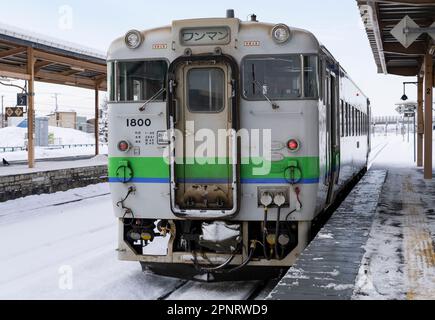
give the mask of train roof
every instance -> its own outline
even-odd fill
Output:
[[[199,28],[228,27],[231,29],[231,35],[237,34],[237,37],[232,37],[231,41],[225,45],[220,44],[208,46],[213,49],[217,46],[227,49],[230,47],[234,48],[243,49],[243,40],[246,40],[246,36],[250,36],[255,44],[256,40],[265,44],[264,51],[271,49],[271,46],[277,46],[277,49],[285,49],[287,44],[283,45],[277,45],[272,39],[271,34],[273,27],[280,23],[273,23],[253,21],[245,21],[235,18],[199,18],[197,19],[174,20],[171,25],[167,25],[159,27],[140,31],[146,42],[165,42],[168,47],[179,42],[179,35],[180,31],[186,28],[191,29]],[[320,48],[320,44],[314,34],[307,30],[289,26],[293,37],[300,39],[299,45],[302,41],[305,47],[310,49],[306,51],[319,52]],[[130,56],[131,52],[124,43],[125,36],[121,36],[113,41],[108,51],[108,60],[112,60],[124,58]],[[287,45],[292,46],[292,40]],[[207,46],[202,46],[202,48],[207,48]],[[184,48],[189,47],[187,44]]]

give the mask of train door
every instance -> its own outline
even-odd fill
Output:
[[[327,204],[333,203],[334,198],[334,191],[339,179],[340,165],[340,144],[338,119],[339,119],[338,85],[339,83],[335,74],[331,72],[327,72],[327,87],[328,93],[327,108],[327,171],[328,191]]]
[[[220,61],[203,59],[197,61],[193,59],[172,65],[170,88],[170,128],[174,132],[173,137],[174,141],[173,148],[174,155],[171,164],[171,201],[173,213],[184,217],[205,218],[215,219],[233,215],[238,212],[239,174],[238,165],[239,161],[236,130],[238,125],[237,114],[237,72],[232,65],[224,60]]]

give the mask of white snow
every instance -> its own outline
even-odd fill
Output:
[[[366,253],[363,259],[357,280],[353,300],[394,300],[426,298],[435,298],[435,265],[430,260],[435,260],[433,250],[433,241],[435,226],[435,220],[429,211],[435,200],[430,190],[434,189],[433,183],[422,180],[422,174],[415,169],[412,134],[409,144],[406,136],[389,133],[388,136],[378,134],[373,141],[372,166],[389,169],[388,179],[381,196],[385,198],[378,207],[378,211],[373,224],[369,239],[365,247]],[[425,250],[420,251],[419,246],[425,246]]]
[[[95,150],[95,139],[94,134],[87,133],[77,130],[66,128],[53,127],[49,126],[49,133],[53,136],[56,146],[42,147],[35,147],[35,159],[53,158],[90,155],[94,154]],[[27,128],[10,127],[0,129],[0,147],[24,147],[26,144],[26,140]],[[19,161],[27,159],[27,151],[8,152],[0,152],[0,158],[4,158],[10,161]],[[65,148],[58,147],[58,145],[90,145],[81,147]],[[100,154],[107,154],[108,150],[107,145],[102,145],[100,148]]]
[[[189,282],[179,290],[178,290],[168,297],[168,300],[175,300],[179,301],[186,300],[199,300],[197,299],[206,300],[247,300],[259,284],[260,282],[252,281],[250,282],[232,282],[210,283]]]
[[[329,233],[323,234],[325,233],[319,233],[317,237],[320,239],[334,239],[333,235]]]
[[[77,130],[68,128],[64,128],[49,126],[49,135],[52,134],[55,142],[59,145],[82,144],[94,144],[95,142],[94,134],[87,133]],[[27,128],[10,127],[0,129],[0,147],[18,147],[25,146],[25,142],[27,133]]]
[[[0,299],[155,299],[169,291],[180,281],[142,272],[139,263],[119,262],[116,253],[118,228],[109,195],[104,195],[108,190],[108,186],[103,184],[47,196],[36,196],[15,200],[0,204],[2,214],[0,221]],[[102,196],[68,204],[55,205],[62,202],[98,195]],[[70,291],[69,283],[73,286]]]
[[[49,195],[33,196],[6,202],[0,204],[0,299],[12,299],[49,300],[54,299],[91,300],[98,299],[109,300],[113,299],[130,300],[154,300],[171,292],[182,284],[181,280],[159,276],[148,272],[142,272],[139,263],[118,261],[117,254],[118,223],[113,213],[108,184],[101,184]],[[188,282],[185,286],[171,295],[169,299],[179,299],[242,300],[248,298],[260,282],[204,283]]]

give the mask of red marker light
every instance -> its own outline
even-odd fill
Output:
[[[300,146],[298,141],[296,139],[292,139],[290,140],[289,140],[287,145],[289,150],[292,151],[298,151]]]
[[[120,141],[118,145],[118,149],[122,152],[127,152],[130,148],[130,144],[126,141]]]

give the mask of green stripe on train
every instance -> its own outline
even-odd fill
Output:
[[[263,175],[254,175],[254,169],[258,169],[265,165],[262,164],[260,159],[255,159],[247,164],[243,161],[241,167],[241,178],[246,179],[262,177],[263,178],[283,178],[284,172],[292,162],[297,162],[302,171],[302,175],[304,179],[315,179],[320,177],[319,161],[319,157],[289,157],[277,162],[266,163],[266,167],[270,163],[270,170],[269,174]],[[109,157],[109,177],[117,177],[116,172],[121,162],[127,160],[134,174],[134,178],[169,178],[169,167],[162,157]],[[188,178],[193,179],[197,178],[208,179],[229,178],[232,174],[232,169],[228,165],[228,160],[221,160],[220,164],[217,159],[215,164],[195,164],[177,165],[178,172],[181,173],[184,167],[184,178]]]

